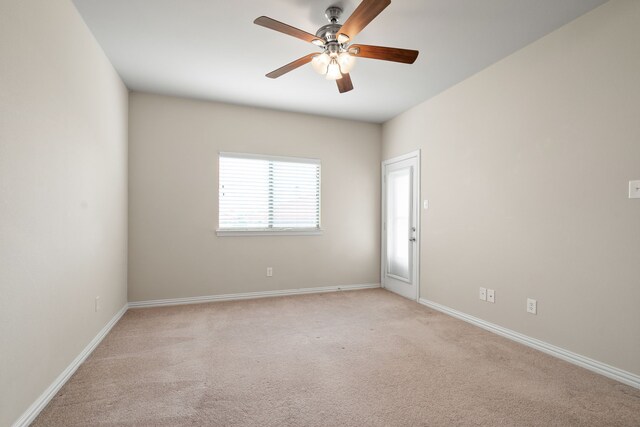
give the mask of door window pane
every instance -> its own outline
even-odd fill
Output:
[[[410,256],[410,228],[411,196],[412,191],[411,186],[411,169],[409,167],[387,173],[387,258],[388,262],[387,269],[387,273],[404,279],[410,281],[410,268],[409,264]]]

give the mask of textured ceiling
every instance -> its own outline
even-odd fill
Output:
[[[351,74],[355,89],[347,94],[339,94],[335,82],[324,80],[308,64],[276,80],[265,78],[265,74],[295,59],[318,50],[312,45],[253,24],[255,17],[265,15],[312,33],[325,24],[324,11],[329,5],[341,5],[347,17],[358,4],[357,0],[330,1],[304,0],[242,0],[222,1],[200,0],[75,0],[74,3],[128,87],[134,90],[375,122],[383,122],[446,89],[605,2],[605,0],[396,0],[354,39],[358,43],[417,49],[421,53],[414,66],[360,58]]]

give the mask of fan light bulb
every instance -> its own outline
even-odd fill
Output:
[[[315,39],[310,42],[317,46],[322,47],[326,46],[325,45],[325,41],[321,39]]]
[[[332,60],[327,53],[323,53],[313,57],[311,63],[315,71],[320,74],[325,75],[328,70],[328,66]]]
[[[342,78],[342,76],[338,62],[334,59],[333,59],[328,66],[326,77],[327,80],[337,80]]]
[[[355,63],[355,58],[352,56],[347,52],[342,52],[338,57],[338,62],[340,66],[341,71],[345,74],[350,72],[353,67]]]

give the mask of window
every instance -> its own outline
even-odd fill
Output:
[[[320,160],[233,153],[219,153],[219,222],[218,235],[277,234],[320,234]]]

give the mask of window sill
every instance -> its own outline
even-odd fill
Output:
[[[324,230],[318,229],[302,229],[298,230],[294,229],[264,230],[240,230],[216,229],[216,235],[220,237],[232,237],[255,236],[299,236],[322,235]]]

